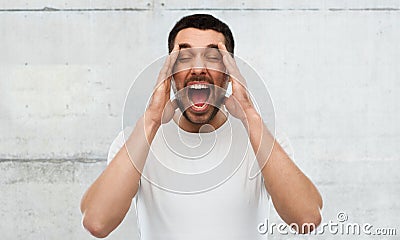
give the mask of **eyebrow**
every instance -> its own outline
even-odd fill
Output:
[[[206,46],[208,47],[206,48],[213,48],[218,49],[218,45],[216,44],[210,44]]]
[[[179,45],[179,49],[186,48],[191,48],[191,45],[187,43],[180,43]]]
[[[188,43],[182,43],[180,44],[179,45],[179,49],[188,48],[192,48],[192,46]],[[209,48],[213,48],[218,49],[218,45],[216,44],[209,44],[205,47]]]

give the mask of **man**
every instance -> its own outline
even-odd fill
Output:
[[[304,224],[318,225],[321,220],[322,199],[314,185],[291,160],[269,132],[250,99],[245,80],[237,67],[233,57],[234,41],[229,26],[210,15],[196,14],[181,19],[170,32],[168,45],[170,54],[159,74],[156,85],[147,109],[124,142],[122,133],[112,144],[109,165],[87,191],[83,197],[81,204],[84,226],[93,236],[104,238],[120,224],[130,207],[133,197],[137,209],[139,230],[143,240],[164,239],[264,239],[267,237],[259,233],[257,228],[268,216],[270,198],[282,219],[289,224],[295,224],[300,227]],[[215,141],[211,148],[204,149],[195,147],[181,155],[172,152],[163,140],[163,136],[177,136],[177,132],[184,139],[192,143],[200,136],[206,143]],[[261,172],[254,178],[250,178],[251,159],[256,159]],[[201,152],[206,150],[206,154],[194,154],[197,160],[188,162],[184,159],[197,150]],[[232,86],[232,93],[227,99],[224,95],[229,82]],[[170,100],[171,84],[175,94],[175,100]],[[163,166],[176,170],[173,174]],[[246,143],[250,144],[250,149],[246,152]],[[310,231],[299,228],[301,233]],[[209,175],[199,173],[211,171]],[[193,174],[179,174],[180,171]],[[112,154],[117,148],[119,153]],[[218,137],[213,139],[213,132]],[[228,147],[227,140],[231,140]]]

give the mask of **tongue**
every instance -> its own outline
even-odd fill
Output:
[[[207,99],[207,90],[193,90],[192,97],[192,102],[197,106],[203,106]]]

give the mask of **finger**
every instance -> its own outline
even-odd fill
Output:
[[[226,97],[228,96],[224,96],[223,104],[226,105],[226,102],[229,101],[230,96]]]
[[[178,107],[176,100],[174,99],[173,101],[169,100],[165,106],[164,110],[163,111],[162,119],[162,123],[166,123],[170,121],[172,118],[175,112],[175,111]]]
[[[175,43],[174,47],[169,56],[169,63],[166,76],[165,75],[165,80],[164,82],[166,86],[167,89],[166,90],[169,96],[171,85],[172,72],[177,58],[179,54],[179,45]]]
[[[168,77],[173,74],[172,71],[176,62],[178,56],[180,51],[179,50],[179,44],[175,44],[173,49],[170,54],[170,58],[169,67]]]
[[[241,74],[236,64],[236,62],[231,55],[227,50],[226,46],[221,42],[219,42],[218,45],[219,50],[222,50],[219,52],[222,52],[224,65],[226,66],[227,70],[230,80],[232,83],[232,88],[236,88],[237,84],[239,84],[243,86],[246,86],[246,82],[244,78]]]
[[[232,81],[231,73],[234,71],[231,62],[229,60],[231,57],[228,51],[227,50],[226,45],[221,42],[218,43],[218,48],[220,52],[221,53],[223,58],[223,62],[226,68],[226,72],[225,72],[228,76],[228,81]]]
[[[228,55],[230,56],[230,54],[227,49],[224,43],[220,42],[218,44],[218,48],[222,54],[223,56]]]
[[[224,43],[220,42],[218,44],[218,48],[222,54],[226,59],[227,60],[228,60],[229,65],[234,66],[236,66],[236,63],[232,55],[227,49]]]
[[[176,44],[171,52],[167,57],[160,71],[156,84],[156,86],[158,86],[162,83],[164,82],[167,84],[169,84],[170,76],[171,78],[172,69],[173,65],[174,65],[178,55],[179,51],[179,46],[180,45]]]
[[[234,61],[231,55],[227,50],[226,45],[221,42],[218,43],[218,48],[222,54],[223,56],[223,62],[227,69],[228,74],[233,75],[235,76],[238,71],[238,70]]]
[[[177,100],[176,99],[172,99],[174,100],[170,101],[171,107],[174,111],[175,110],[178,108]]]
[[[159,73],[158,79],[157,80],[157,84],[161,82],[166,78],[168,70],[170,60],[170,56],[166,56],[168,57],[166,58],[162,67]]]
[[[172,99],[174,100],[169,100],[166,104],[165,108],[167,109],[168,107],[168,110],[173,110],[173,111],[177,109],[178,107],[178,105],[176,99]]]
[[[226,68],[228,74],[230,72],[229,69],[232,70],[233,69],[230,69],[232,67],[229,61],[226,60],[231,57],[228,51],[227,50],[226,46],[221,42],[218,43],[218,48],[220,52],[221,53],[223,58],[223,62]]]
[[[232,95],[228,97],[225,97],[224,100],[224,104],[226,108],[231,114],[235,114],[236,110],[236,106],[238,105],[237,99]]]

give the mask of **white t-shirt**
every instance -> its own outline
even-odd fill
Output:
[[[193,240],[216,239],[220,240],[267,239],[267,235],[260,234],[257,227],[268,218],[270,205],[269,197],[264,184],[262,174],[254,174],[260,171],[247,134],[240,121],[229,116],[227,121],[217,130],[207,133],[190,133],[180,129],[174,121],[164,124],[157,132],[148,155],[138,191],[134,199],[138,220],[140,239],[147,240]],[[127,128],[119,134],[110,147],[108,158],[108,164],[122,146],[131,132],[133,128]]]

